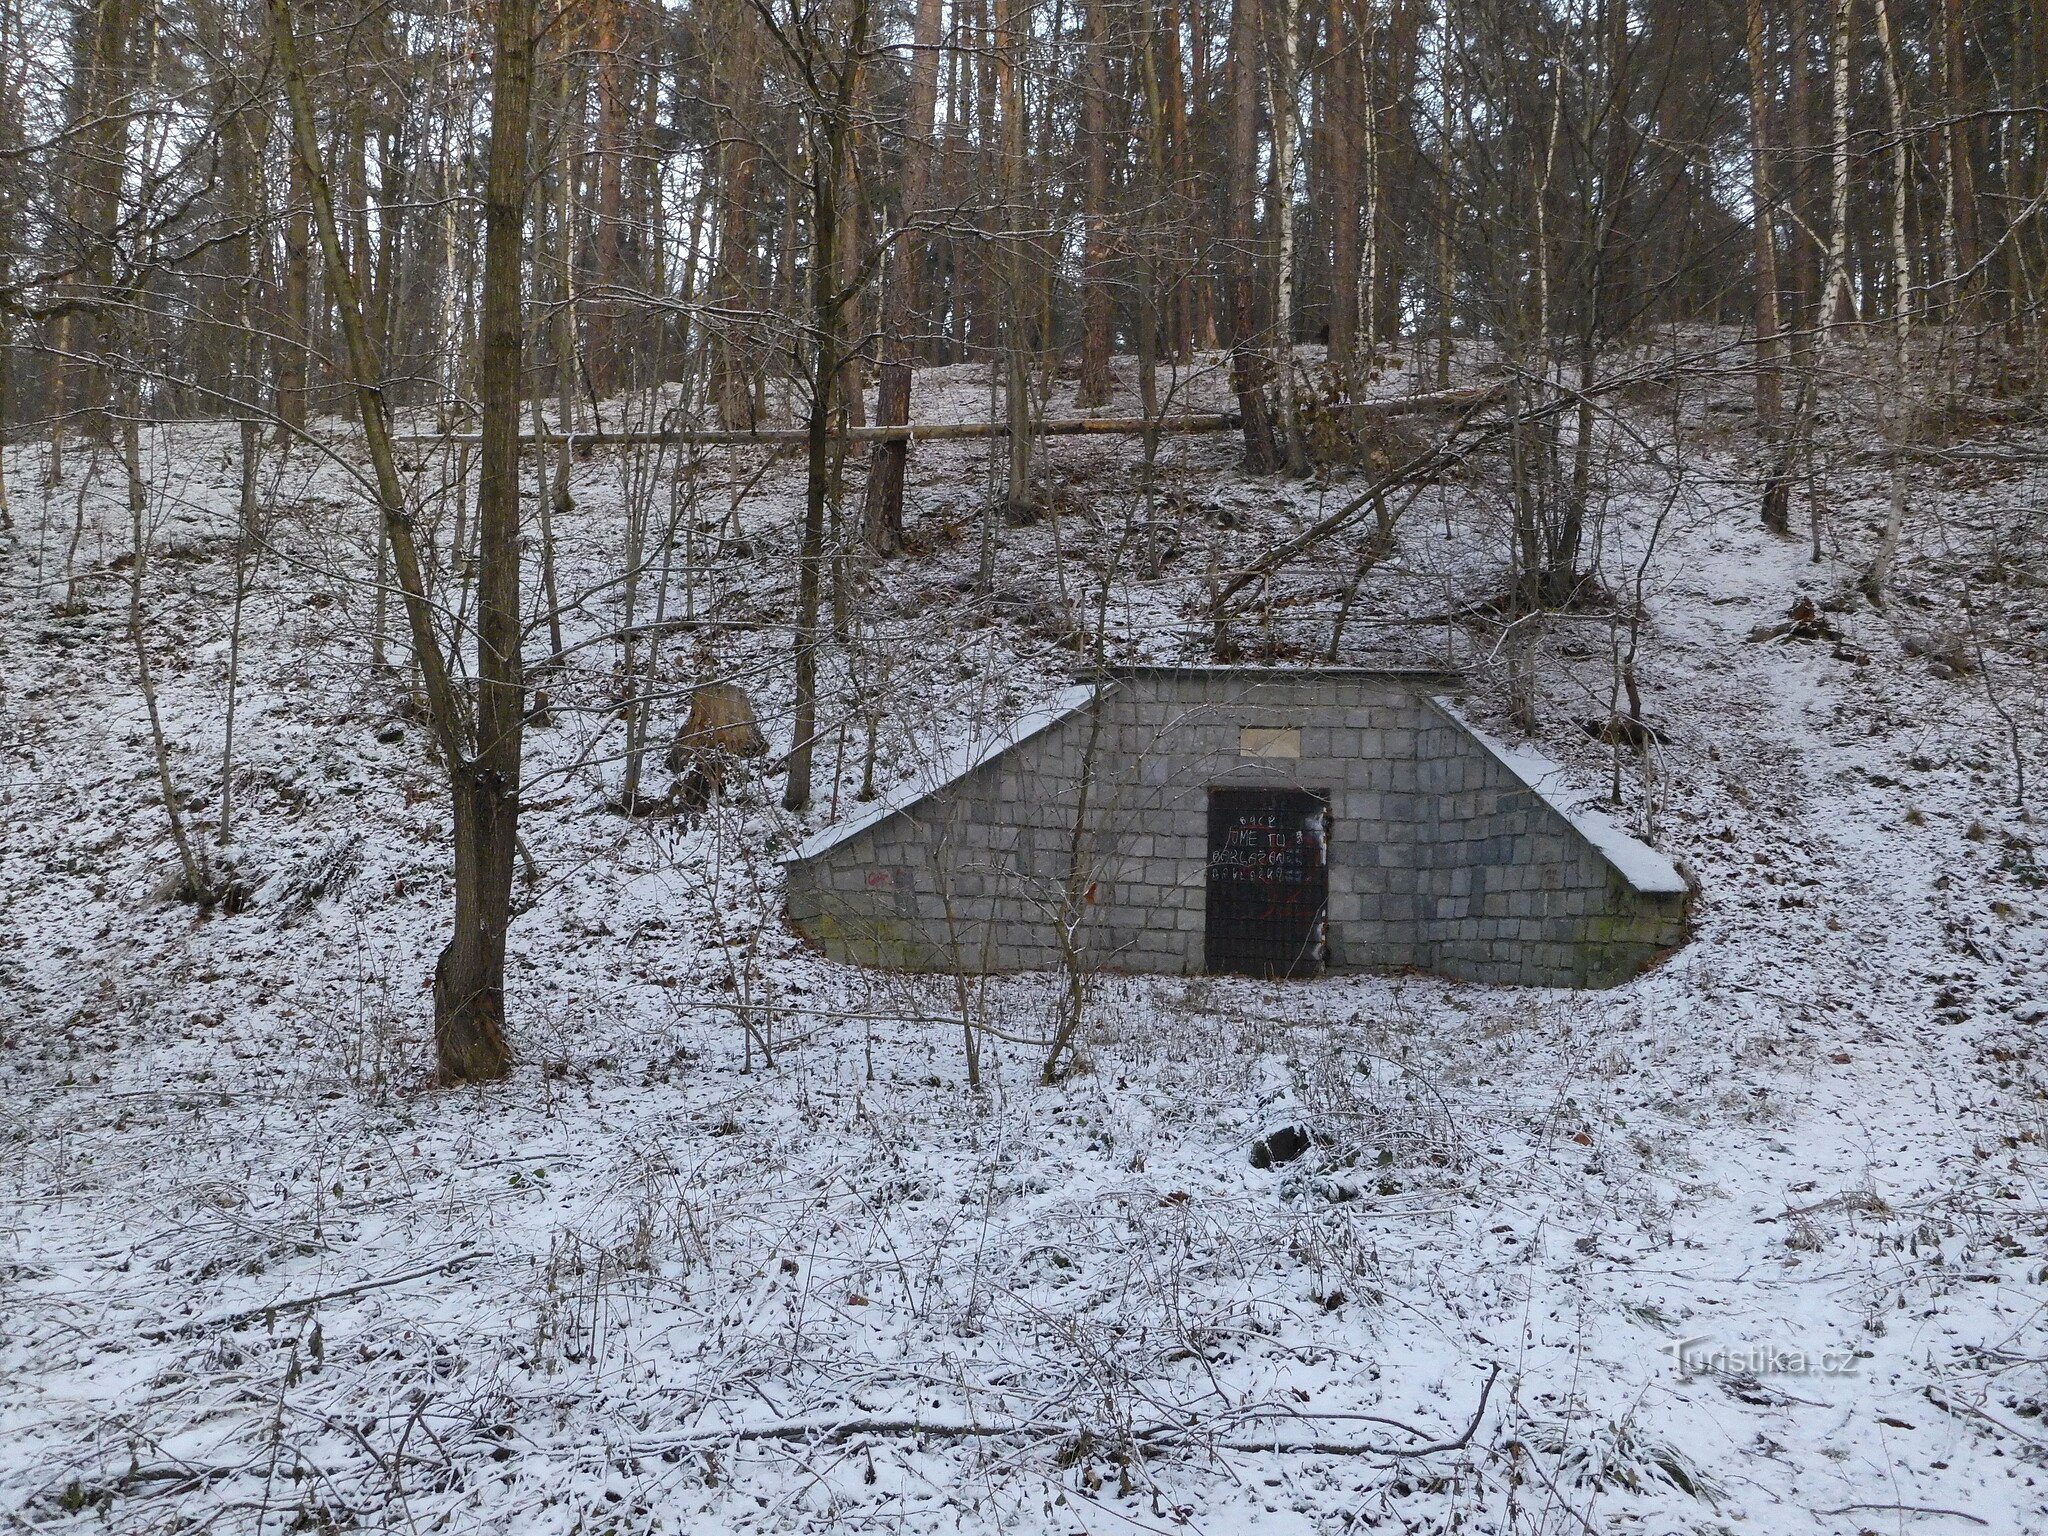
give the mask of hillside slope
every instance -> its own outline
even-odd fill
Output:
[[[267,544],[242,616],[232,858],[247,900],[211,915],[159,896],[174,866],[128,631],[127,515],[109,476],[37,490],[38,450],[13,445],[0,656],[0,983],[6,993],[0,1199],[0,1507],[25,1528],[585,1530],[2018,1531],[2048,1526],[2047,850],[2016,800],[2045,782],[2041,470],[1965,458],[1915,465],[1915,509],[1890,605],[1843,602],[1874,540],[1884,473],[1845,411],[1823,459],[1824,560],[1757,527],[1731,377],[1629,417],[1640,451],[1614,453],[1596,544],[1611,593],[1644,592],[1641,685],[1662,744],[1644,759],[1588,737],[1613,693],[1617,604],[1503,632],[1473,605],[1502,580],[1497,502],[1478,477],[1425,493],[1360,597],[1343,655],[1469,665],[1474,708],[1511,730],[1508,658],[1527,655],[1540,743],[1698,878],[1698,938],[1654,973],[1604,994],[1487,990],[1422,977],[1095,979],[1082,1070],[1048,1088],[1036,1076],[1057,978],[915,981],[830,965],[780,925],[777,855],[856,804],[872,724],[877,785],[1056,687],[1100,616],[1116,656],[1199,655],[1209,569],[1299,528],[1346,490],[1244,478],[1221,437],[1168,443],[1157,526],[1144,522],[1128,444],[1065,439],[1050,448],[1060,515],[1001,532],[994,601],[976,599],[982,452],[923,444],[912,461],[912,553],[856,591],[829,683],[857,703],[831,742],[814,811],[791,818],[763,778],[697,819],[617,814],[619,553],[633,483],[612,458],[580,460],[560,553],[568,654],[533,736],[512,1003],[521,1067],[501,1088],[424,1092],[429,974],[447,916],[446,807],[401,675],[369,666],[374,550],[344,470],[303,453],[265,465]],[[233,589],[233,432],[194,424],[153,434],[144,615],[175,778],[203,835],[216,825]],[[747,449],[701,463],[661,669],[664,742],[695,679],[739,678],[787,746],[789,572],[800,467]],[[1348,544],[1279,577],[1246,643],[1315,655],[1354,559]],[[986,377],[962,368],[920,376],[920,408],[961,420],[986,409]],[[1317,1136],[1299,1161],[1255,1169],[1252,1143],[1291,1123]],[[1757,640],[1809,596],[1834,636]],[[981,1030],[985,1090],[964,1087],[964,1024]],[[2017,429],[1961,423],[1955,441],[2009,444]],[[1221,396],[1215,362],[1184,381],[1192,402]]]

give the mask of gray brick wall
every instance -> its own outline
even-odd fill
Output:
[[[1330,801],[1328,948],[1333,969],[1419,969],[1483,982],[1596,987],[1624,980],[1685,939],[1687,894],[1666,860],[1571,805],[1552,785],[1550,766],[1489,741],[1436,696],[1444,676],[1341,669],[1156,668],[1122,671],[1098,688],[1070,690],[1061,710],[1006,733],[993,753],[807,843],[787,864],[790,921],[831,955],[859,963],[918,970],[999,971],[1056,967],[1070,951],[1087,965],[1134,972],[1190,973],[1202,968],[1208,790],[1223,786],[1277,786],[1323,792]],[[1299,758],[1246,757],[1239,751],[1245,726],[1299,731]]]

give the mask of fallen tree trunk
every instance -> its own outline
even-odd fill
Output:
[[[522,444],[617,446],[692,445],[802,445],[809,439],[806,428],[764,429],[687,429],[663,431],[524,434]],[[1088,417],[1047,420],[1034,429],[1039,435],[1058,436],[1222,433],[1238,430],[1243,421],[1235,411],[1159,417]],[[1008,421],[971,421],[967,422],[856,426],[845,430],[846,440],[867,443],[1006,438],[1010,430]],[[1501,388],[1489,386],[1440,391],[1362,402],[1347,409],[1367,419],[1467,410],[1500,398]],[[473,444],[479,440],[474,434],[411,434],[398,439],[409,444]]]
[[[521,442],[605,446],[708,445],[748,445],[799,446],[809,442],[805,428],[759,428],[755,429],[685,429],[675,430],[526,434]],[[843,435],[851,442],[912,442],[930,440],[1003,438],[1010,432],[1007,421],[977,421],[971,422],[856,426],[846,429]],[[1141,418],[1102,418],[1046,421],[1037,430],[1050,435],[1140,435],[1148,426]],[[1150,425],[1153,430],[1169,433],[1204,433],[1234,430],[1238,419],[1229,414],[1205,414],[1171,418]],[[402,440],[416,444],[462,444],[476,441],[472,434],[416,434]],[[837,428],[827,431],[834,440],[842,435]]]

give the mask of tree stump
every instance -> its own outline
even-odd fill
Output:
[[[739,762],[764,756],[769,748],[747,693],[736,684],[706,684],[693,690],[689,715],[666,754],[665,764],[677,777],[674,793],[679,804],[690,810],[702,810],[713,797],[723,792]]]

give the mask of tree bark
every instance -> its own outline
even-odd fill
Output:
[[[181,808],[182,797],[175,784],[170,761],[170,747],[162,722],[147,642],[144,615],[144,585],[150,542],[147,526],[148,493],[140,462],[140,432],[134,403],[131,399],[121,421],[122,459],[125,475],[132,544],[129,575],[128,632],[136,660],[139,684],[150,729],[157,783],[180,864],[182,896],[203,906],[211,906],[214,897],[205,861],[189,834]]]
[[[1085,157],[1082,350],[1076,403],[1085,409],[1109,404],[1113,391],[1110,361],[1114,337],[1115,308],[1112,284],[1111,142],[1109,128],[1109,28],[1107,14],[1109,0],[1086,0],[1081,129]]]
[[[1944,107],[1950,118],[1943,141],[1943,214],[1946,275],[1954,285],[1945,297],[1950,306],[1960,305],[1964,296],[1958,289],[1966,285],[1976,260],[1974,206],[1975,199],[1969,143],[1970,128],[1964,118],[1971,104],[1965,99],[1964,78],[1966,63],[1961,0],[1941,0],[1941,76],[1944,89]]]
[[[616,392],[621,382],[622,362],[619,333],[620,288],[624,281],[624,179],[629,98],[626,9],[620,0],[599,0],[594,9],[597,99],[598,105],[595,152],[596,202],[591,278],[599,293],[587,309],[589,335],[586,353],[592,391],[602,400]]]
[[[307,420],[307,357],[311,333],[310,302],[310,252],[311,238],[306,170],[296,154],[290,161],[287,191],[288,205],[284,222],[283,319],[274,367],[279,444],[284,445],[294,433],[304,432]]]
[[[1259,56],[1259,0],[1235,0],[1229,39],[1230,110],[1229,213],[1230,339],[1232,383],[1242,421],[1246,468],[1253,473],[1269,473],[1282,463],[1265,397],[1268,356],[1260,345],[1257,318],[1257,232],[1255,222],[1258,182]]]
[[[1296,231],[1294,181],[1300,130],[1297,21],[1297,0],[1271,0],[1274,38],[1268,57],[1268,68],[1276,218],[1274,351],[1277,363],[1280,425],[1279,444],[1290,474],[1306,477],[1310,468],[1298,418],[1294,363]]]
[[[713,285],[712,369],[708,391],[722,427],[739,428],[754,425],[754,349],[747,338],[754,287],[754,179],[758,150],[751,137],[758,90],[758,63],[755,56],[755,18],[743,0],[735,0],[723,85],[726,99],[718,119],[722,137],[717,259]]]
[[[876,425],[904,425],[910,421],[913,352],[920,314],[919,297],[923,277],[925,240],[917,230],[917,220],[924,214],[937,147],[933,141],[942,0],[917,0],[899,189],[898,237],[884,298],[880,342],[884,355],[878,371]],[[902,548],[903,504],[908,442],[878,442],[871,451],[863,512],[863,542],[871,554],[883,557]]]
[[[495,1079],[510,1069],[504,1009],[505,951],[517,846],[524,702],[521,648],[520,577],[519,415],[524,338],[522,280],[534,37],[533,0],[497,0],[493,15],[492,97],[484,209],[484,270],[478,358],[480,429],[478,496],[477,708],[474,753],[451,763],[456,887],[454,934],[437,961],[435,983],[438,1077],[443,1083]]]
[[[1355,82],[1359,72],[1358,44],[1350,29],[1351,0],[1328,0],[1328,45],[1327,104],[1324,114],[1324,155],[1332,203],[1331,269],[1327,313],[1327,364],[1347,395],[1357,395],[1361,371],[1355,356],[1355,338],[1360,317],[1359,228],[1360,177],[1357,144],[1361,124]]]
[[[1848,274],[1850,202],[1850,152],[1852,12],[1853,0],[1833,0],[1830,67],[1831,73],[1830,202],[1828,247],[1819,300],[1819,346],[1825,351],[1839,324],[1852,308]]]
[[[851,292],[842,287],[837,248],[840,222],[838,202],[849,168],[853,123],[869,17],[868,0],[853,0],[843,49],[829,62],[821,57],[824,42],[815,33],[805,40],[812,53],[802,62],[804,75],[818,93],[805,105],[813,119],[807,173],[810,206],[809,299],[812,350],[806,436],[806,497],[799,558],[797,612],[794,641],[795,687],[791,749],[786,761],[785,808],[800,811],[810,805],[817,717],[817,681],[827,505],[832,483],[832,423],[836,388],[842,365],[841,319]]]
[[[1786,132],[1781,136],[1787,159],[1787,183],[1781,190],[1793,214],[1789,285],[1792,301],[1791,315],[1780,314],[1780,323],[1795,332],[1791,350],[1802,360],[1809,354],[1819,281],[1819,249],[1814,234],[1819,222],[1813,199],[1812,36],[1813,17],[1810,0],[1790,0],[1787,14],[1790,37]]]
[[[1419,148],[1414,118],[1421,58],[1420,40],[1425,8],[1421,0],[1394,0],[1383,42],[1374,47],[1366,67],[1368,124],[1366,148],[1371,179],[1367,231],[1374,274],[1372,292],[1365,297],[1371,308],[1371,339],[1376,342],[1399,340],[1402,330],[1401,294],[1404,280],[1406,242],[1397,238],[1419,196]]]
[[[351,383],[436,740],[450,773],[455,829],[456,925],[435,969],[436,1081],[444,1083],[502,1077],[511,1064],[503,1030],[503,962],[517,824],[522,687],[519,674],[517,416],[521,335],[520,256],[532,44],[532,0],[502,0],[495,14],[490,160],[486,193],[485,367],[479,367],[488,503],[479,574],[478,707],[473,725],[459,698],[439,636],[394,450],[361,299],[346,263],[309,88],[297,54],[289,0],[268,0],[276,52],[291,114],[294,150],[304,170],[310,206],[344,340]]]
[[[83,325],[65,325],[66,348],[75,347],[81,329],[85,330],[87,356],[61,356],[58,371],[68,379],[61,394],[65,408],[85,411],[85,426],[96,438],[110,439],[113,366],[126,325],[115,291],[116,257],[122,242],[121,203],[131,137],[131,35],[146,32],[123,0],[91,0],[74,23],[85,32],[74,59],[84,78],[74,82],[75,124],[81,147],[73,171],[72,236],[83,281],[75,293],[81,304]]]
[[[1907,515],[1906,450],[1912,431],[1911,329],[1912,323],[1911,257],[1907,237],[1910,192],[1910,164],[1904,96],[1888,0],[1873,0],[1891,141],[1890,249],[1892,264],[1892,396],[1884,408],[1888,452],[1890,496],[1887,517],[1877,550],[1858,583],[1873,605],[1882,606]]]
[[[1437,388],[1449,389],[1452,370],[1454,291],[1455,275],[1453,267],[1454,227],[1457,205],[1454,171],[1453,132],[1455,123],[1453,85],[1454,26],[1453,0],[1445,0],[1441,30],[1441,53],[1439,61],[1439,147],[1436,249]]]
[[[1170,207],[1176,212],[1196,207],[1199,193],[1192,166],[1188,96],[1183,76],[1182,7],[1178,0],[1165,0],[1159,27],[1162,125],[1160,129],[1162,153],[1170,166]],[[1177,235],[1173,270],[1177,275],[1168,306],[1169,346],[1175,362],[1189,361],[1208,312],[1206,276],[1185,253],[1186,234]],[[1198,32],[1200,0],[1186,0],[1189,30]],[[1155,277],[1166,263],[1155,259]],[[1199,83],[1201,65],[1197,62],[1195,72]]]
[[[1762,498],[1762,520],[1767,529],[1781,534],[1789,531],[1789,479],[1776,472],[1775,447],[1780,434],[1782,409],[1778,296],[1778,269],[1774,228],[1776,208],[1770,173],[1769,125],[1772,85],[1764,0],[1746,0],[1746,44],[1748,57],[1752,219],[1755,350],[1754,398],[1758,430],[1774,469],[1767,473]]]
[[[1002,511],[1013,520],[1028,520],[1036,511],[1036,493],[1033,481],[1034,445],[1032,430],[1031,371],[1036,351],[1027,237],[1021,228],[1028,177],[1024,79],[1019,56],[1031,22],[1026,0],[996,0],[995,91],[1001,111],[1001,242],[1003,277],[1001,294],[1005,414],[1009,425],[1006,486]],[[985,591],[993,580],[994,522],[985,522],[980,586]]]

